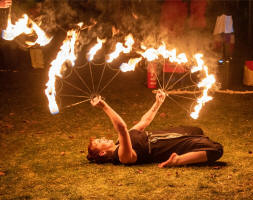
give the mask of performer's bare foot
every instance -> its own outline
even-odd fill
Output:
[[[179,155],[175,153],[172,153],[169,159],[166,161],[159,164],[158,165],[159,168],[162,168],[168,166],[174,166],[178,165],[179,157]]]

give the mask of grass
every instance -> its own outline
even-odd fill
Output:
[[[131,166],[115,166],[111,164],[102,165],[92,164],[86,161],[87,145],[91,136],[105,136],[116,139],[116,134],[109,120],[101,110],[92,107],[87,103],[67,109],[56,115],[50,115],[47,105],[47,100],[44,94],[45,82],[47,78],[46,71],[34,70],[35,71],[1,72],[0,85],[1,98],[0,117],[0,173],[0,200],[43,199],[59,200],[66,199],[72,200],[93,199],[157,199],[203,200],[240,199],[249,200],[253,198],[253,134],[252,130],[253,118],[253,95],[245,95],[214,94],[214,100],[206,104],[198,120],[194,120],[188,117],[187,113],[167,99],[151,126],[150,129],[179,125],[195,125],[201,127],[209,137],[224,145],[224,155],[219,162],[211,166],[187,166],[161,169],[155,164]],[[145,73],[140,72],[120,74],[106,90],[103,94],[107,101],[125,120],[130,128],[154,102],[154,96],[144,84],[145,80]]]

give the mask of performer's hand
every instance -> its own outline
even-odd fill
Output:
[[[165,92],[160,89],[159,89],[157,93],[156,94],[156,102],[160,103],[161,105],[164,101],[166,96]]]
[[[172,153],[169,159],[166,161],[158,164],[158,167],[161,168],[168,166],[175,166],[180,164],[179,161],[180,156],[178,154],[174,153]]]
[[[0,0],[0,8],[7,8],[11,6],[12,4],[12,0]]]
[[[104,103],[106,103],[102,100],[101,96],[97,96],[93,98],[93,100],[92,98],[90,102],[92,106],[100,107],[103,108],[104,107]]]

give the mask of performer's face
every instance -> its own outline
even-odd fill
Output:
[[[98,149],[100,151],[105,151],[111,149],[114,145],[114,144],[113,140],[109,140],[104,138],[99,138],[101,139],[94,139],[92,142],[92,147]]]

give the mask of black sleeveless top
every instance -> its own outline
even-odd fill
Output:
[[[221,145],[218,143],[214,142],[204,135],[202,130],[197,127],[179,126],[181,127],[173,127],[167,130],[163,131],[142,132],[135,130],[130,130],[129,132],[133,149],[134,149],[137,155],[137,160],[135,164],[140,164],[156,162],[163,162],[167,160],[170,156],[174,152],[180,155],[188,152],[209,150],[216,151]],[[118,153],[119,145],[113,153],[113,164],[120,164]]]
[[[148,163],[150,159],[149,151],[148,146],[148,137],[146,133],[135,130],[130,130],[129,132],[131,140],[132,146],[132,147],[135,151],[137,155],[137,159],[136,164],[139,163]],[[114,152],[113,155],[113,163],[116,164],[120,164],[118,153],[119,145]]]

